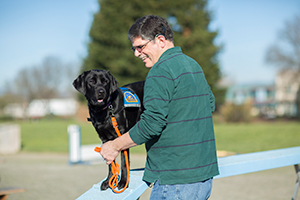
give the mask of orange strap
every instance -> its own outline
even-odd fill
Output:
[[[118,176],[120,172],[120,167],[118,163],[117,163],[115,159],[111,164],[112,166],[111,165],[112,174],[113,174],[109,181],[109,187],[116,193],[120,193],[124,191],[127,187],[129,183],[130,170],[129,169],[129,161],[127,151],[123,151],[124,153],[126,165],[127,173],[127,179],[125,187],[121,190],[120,191],[116,191],[115,189],[118,185]],[[114,116],[111,116],[112,124],[118,136],[120,137],[121,135],[117,125],[117,122]],[[101,148],[99,147],[95,147],[94,151],[99,152],[101,151]]]

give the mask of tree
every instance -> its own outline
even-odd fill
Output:
[[[281,69],[291,69],[296,71],[295,77],[299,76],[300,72],[300,16],[296,16],[294,19],[285,23],[285,26],[279,33],[278,41],[274,44],[268,48],[266,55],[266,61],[271,64],[275,65]]]
[[[94,15],[94,20],[91,27],[89,35],[91,40],[88,47],[88,56],[84,61],[83,70],[98,69],[110,70],[120,83],[130,82],[144,79],[147,71],[140,61],[134,58],[133,54],[130,50],[130,44],[127,38],[127,33],[129,28],[134,21],[134,20],[138,18],[138,13],[143,10],[140,4],[136,9],[132,8],[137,1],[102,0],[99,3],[101,8],[99,12]]]
[[[0,95],[0,118],[3,114],[3,109],[9,104],[17,104],[21,105],[25,112],[30,102],[35,99],[45,99],[75,96],[73,94],[77,94],[73,88],[72,83],[78,74],[79,69],[79,65],[75,63],[63,63],[59,58],[50,56],[45,58],[44,58],[41,64],[30,66],[23,69],[18,72],[16,77],[12,80],[6,82],[3,90]]]
[[[154,14],[167,18],[174,32],[174,37],[175,45],[182,47],[183,52],[195,59],[200,64],[204,71],[209,84],[210,84],[217,100],[224,98],[225,90],[216,88],[216,85],[221,75],[217,57],[221,47],[217,46],[213,43],[218,33],[217,31],[210,31],[208,27],[211,20],[211,13],[207,9],[207,0],[188,0],[184,1],[176,0],[167,0],[163,1],[157,0],[147,0],[143,1],[135,0],[130,1],[110,0],[99,0],[100,10],[94,15],[94,19],[89,33],[90,39],[88,46],[88,55],[84,60],[82,71],[93,69],[99,69],[110,70],[112,74],[116,77],[120,85],[131,82],[140,80],[144,80],[148,70],[139,59],[135,58],[133,54],[130,50],[131,45],[127,38],[128,30],[135,20],[147,14]]]
[[[30,102],[35,99],[45,99],[56,98],[62,96],[66,93],[65,88],[66,83],[71,86],[72,80],[75,76],[74,70],[77,74],[76,66],[69,64],[65,64],[58,58],[49,56],[44,59],[41,64],[25,68],[19,71],[15,79],[12,84],[7,84],[15,86],[6,90],[5,94],[11,93],[20,97],[18,102]]]
[[[300,15],[295,17],[295,18],[291,20],[286,22],[284,27],[279,33],[278,41],[274,44],[269,47],[266,53],[266,62],[271,64],[279,68],[282,74],[289,71],[292,71],[292,75],[288,82],[290,84],[296,83],[298,87],[296,95],[296,99],[297,115],[300,116],[300,86],[299,82],[300,76]]]

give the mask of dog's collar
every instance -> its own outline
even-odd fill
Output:
[[[104,110],[108,108],[111,104],[111,102],[110,102],[101,110]]]
[[[108,104],[101,110],[106,110],[112,103],[112,94],[109,98]]]

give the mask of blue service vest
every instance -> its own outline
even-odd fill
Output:
[[[122,90],[124,99],[124,106],[127,107],[140,107],[141,105],[140,101],[137,95],[129,90],[128,88],[121,87],[120,89]]]

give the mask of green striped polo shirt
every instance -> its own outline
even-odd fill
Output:
[[[159,184],[182,184],[198,182],[211,178],[219,173],[218,170],[212,115],[215,107],[214,97],[206,80],[202,69],[196,61],[182,53],[181,47],[174,47],[164,52],[158,61],[150,70],[145,81],[143,102],[145,110],[141,116],[141,120],[129,131],[130,136],[133,141],[138,144],[145,144],[147,152],[147,158],[143,180],[151,183],[159,180]]]

